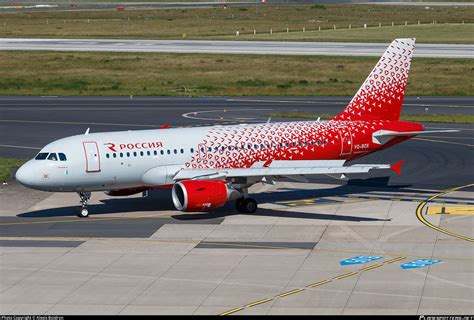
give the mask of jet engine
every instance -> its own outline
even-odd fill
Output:
[[[227,201],[243,197],[242,194],[238,191],[230,187],[225,180],[185,180],[175,183],[172,190],[172,200],[177,210],[188,212],[204,212],[224,206]]]

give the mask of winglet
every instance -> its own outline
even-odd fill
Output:
[[[165,129],[171,126],[169,125],[171,124],[168,123],[164,124],[164,125],[159,128],[161,129]]]
[[[392,165],[390,165],[390,169],[391,169],[398,174],[402,173],[401,172],[401,167],[404,162],[405,162],[404,160],[400,160],[400,161]]]

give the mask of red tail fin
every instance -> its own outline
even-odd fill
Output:
[[[399,120],[401,109],[414,47],[415,39],[395,39],[390,45],[368,77],[358,91],[344,111],[334,118],[334,120]]]

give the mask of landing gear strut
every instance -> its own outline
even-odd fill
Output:
[[[83,218],[88,217],[89,213],[88,212],[87,205],[89,200],[91,196],[91,193],[89,192],[79,192],[80,199],[81,209],[78,215],[79,217]]]
[[[256,200],[255,200],[251,198],[240,198],[236,200],[236,208],[238,212],[245,213],[255,213],[257,209],[258,206]]]

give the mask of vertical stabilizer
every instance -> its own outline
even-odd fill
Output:
[[[403,100],[414,49],[415,39],[395,39],[390,45],[358,91],[344,111],[334,118],[334,120],[399,120]]]

